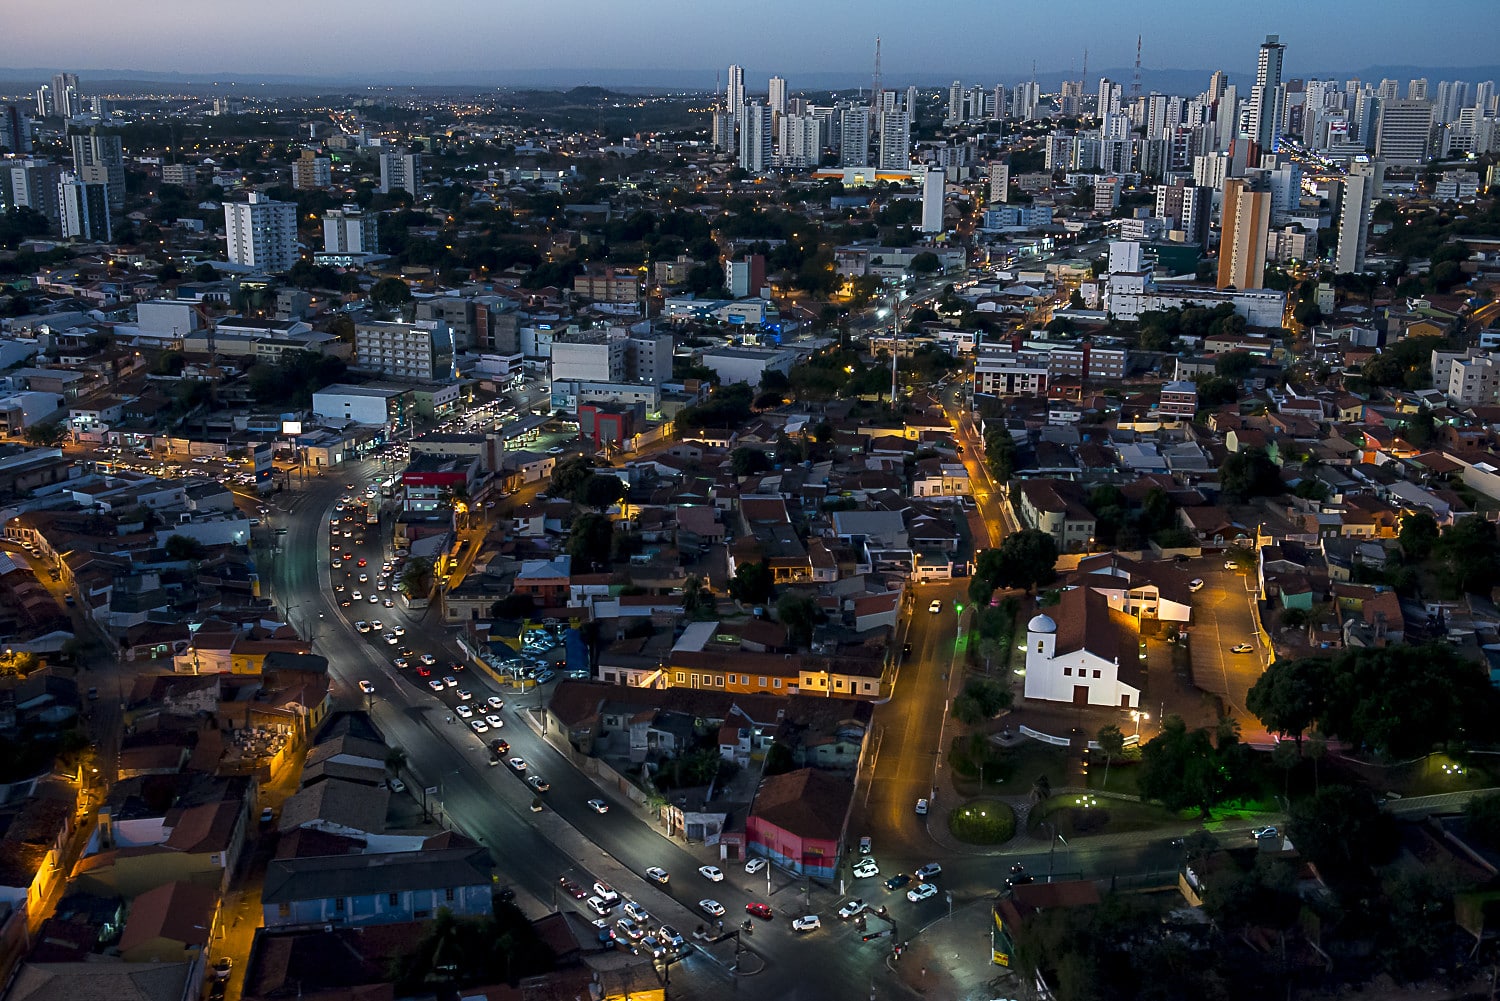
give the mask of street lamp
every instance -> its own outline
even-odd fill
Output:
[[[1137,710],[1132,710],[1130,715],[1135,724],[1135,735],[1138,737],[1140,733],[1140,726],[1142,721],[1150,718],[1148,713]]]

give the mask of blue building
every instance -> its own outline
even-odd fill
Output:
[[[484,848],[473,846],[440,849],[272,860],[268,865],[262,895],[264,925],[268,928],[316,927],[326,925],[353,927],[419,921],[432,918],[443,907],[456,916],[484,916],[492,913],[492,862]]]

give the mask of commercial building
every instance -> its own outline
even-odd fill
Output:
[[[1249,181],[1238,177],[1225,180],[1223,202],[1217,283],[1218,288],[1255,289],[1263,288],[1267,240],[1270,222],[1271,197],[1268,191],[1253,189]]]
[[[389,321],[369,321],[356,324],[354,366],[365,371],[378,372],[391,377],[406,380],[432,381],[449,377],[452,368],[453,336],[451,329],[442,320],[425,320],[412,323]]]
[[[312,404],[313,415],[319,420],[333,423],[348,422],[393,428],[404,427],[411,408],[410,391],[392,387],[358,386],[343,384],[333,384],[313,393]]]
[[[1375,142],[1375,155],[1387,163],[1399,165],[1418,165],[1429,159],[1433,118],[1433,106],[1425,100],[1394,99],[1381,102]]]
[[[759,295],[766,284],[766,271],[764,255],[751,254],[740,260],[728,260],[724,262],[725,286],[734,298],[743,298]]]
[[[741,382],[755,386],[759,384],[765,372],[771,370],[788,373],[797,356],[795,351],[785,349],[738,347],[704,350],[700,360],[703,365],[715,371],[724,385]]]
[[[976,394],[1003,396],[1024,395],[1039,396],[1046,394],[1048,383],[1048,367],[1045,359],[1035,354],[982,345],[975,353],[973,387]]]
[[[575,276],[573,289],[575,294],[595,302],[618,303],[634,303],[639,301],[642,288],[642,278],[633,269],[605,267],[599,270]]]
[[[922,179],[922,208],[920,230],[925,233],[941,233],[944,228],[943,217],[945,182],[945,171],[929,168]]]
[[[627,339],[623,332],[603,331],[587,331],[557,335],[552,344],[551,375],[553,381],[571,381],[613,383],[625,380]]]
[[[631,334],[627,342],[626,363],[626,379],[645,384],[659,386],[671,380],[674,339],[670,334]]]
[[[259,192],[251,192],[246,203],[224,203],[227,255],[231,262],[271,273],[288,271],[298,259],[296,216],[297,210],[294,204],[272,200]]]

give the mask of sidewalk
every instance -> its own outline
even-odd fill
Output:
[[[920,995],[952,1001],[990,1001],[996,997],[1017,996],[1019,981],[1015,974],[991,962],[992,901],[986,898],[956,907],[950,917],[946,915],[908,937],[903,931],[903,946],[899,959],[894,953],[886,957],[886,965],[905,986]]]

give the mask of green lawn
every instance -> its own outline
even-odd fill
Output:
[[[1016,828],[1016,818],[1010,806],[998,800],[988,799],[978,799],[951,810],[948,817],[949,829],[953,836],[966,843],[978,845],[996,845],[1005,843],[1014,836]]]
[[[957,792],[964,796],[985,795],[1028,795],[1039,775],[1045,775],[1053,788],[1060,788],[1063,784],[1066,761],[1064,749],[1029,740],[1023,741],[1012,748],[1003,748],[981,737],[977,744],[972,737],[955,737],[950,749],[949,762],[953,770],[953,783]],[[982,789],[979,780],[979,763],[984,764]]]
[[[1155,805],[1126,800],[1107,799],[1075,794],[1057,795],[1031,810],[1029,817],[1029,829],[1034,833],[1042,829],[1043,819],[1055,824],[1057,833],[1066,838],[1085,837],[1092,834],[1114,834],[1152,830],[1167,825],[1179,823],[1186,818]]]
[[[1470,755],[1460,759],[1441,753],[1435,753],[1413,762],[1387,766],[1344,760],[1322,762],[1323,782],[1355,780],[1378,795],[1388,792],[1395,792],[1405,797],[1437,794],[1492,787],[1500,783],[1496,773],[1500,770],[1500,762],[1494,762],[1487,756]]]

